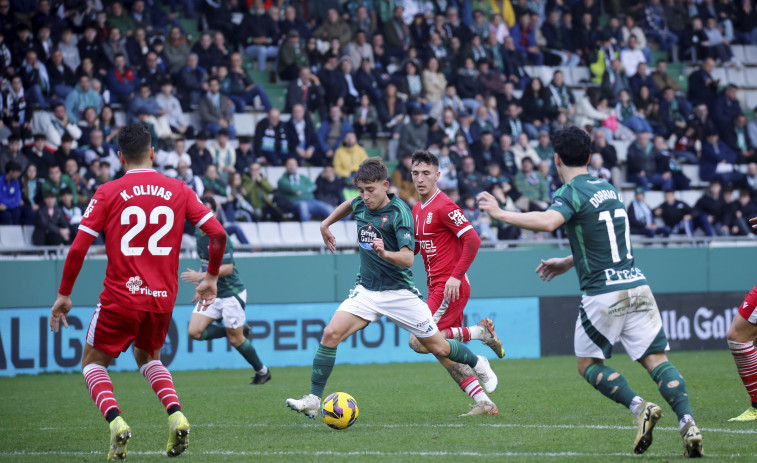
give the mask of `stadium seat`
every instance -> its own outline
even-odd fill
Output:
[[[718,80],[719,80],[721,85],[725,85],[727,83],[727,79],[726,70],[724,67],[717,67],[713,69],[712,75],[713,79]]]
[[[617,153],[618,161],[621,163],[625,163],[627,158],[627,152],[630,145],[632,141],[617,140],[613,140],[608,142],[615,147]]]
[[[728,84],[734,84],[740,87],[753,87],[757,86],[757,82],[748,82],[745,75],[744,69],[738,68],[728,68],[726,72]]]
[[[6,247],[22,247],[26,245],[26,241],[23,230],[22,225],[4,225],[0,227],[0,244]]]
[[[234,113],[233,124],[237,131],[237,136],[254,136],[255,132],[255,118],[254,114],[248,113]]]
[[[753,65],[757,64],[757,45],[744,45],[744,61],[742,61],[746,64]]]
[[[734,56],[734,58],[743,63],[745,62],[745,51],[743,46],[741,45],[731,45],[731,50]]]
[[[302,226],[301,222],[282,222],[280,225],[281,240],[284,244],[298,247],[303,245],[304,241]]]
[[[25,243],[26,245],[31,246],[33,245],[32,237],[34,229],[34,225],[25,225],[27,226],[23,226],[23,232]]]
[[[329,229],[334,236],[336,241],[337,245],[340,246],[344,245],[349,242],[349,238],[346,231],[345,227],[346,221],[340,221],[330,225]]]
[[[577,66],[570,69],[570,73],[575,84],[573,85],[579,86],[583,84],[581,83],[589,82],[591,78],[591,74],[588,67]]]
[[[696,204],[699,199],[703,195],[703,191],[699,190],[685,190],[676,193],[677,198],[692,207]]]
[[[260,222],[258,225],[258,230],[262,246],[281,246],[285,243],[282,240],[280,226],[278,222]]]
[[[320,223],[316,221],[309,221],[307,222],[302,222],[302,227],[303,243],[310,246],[324,246],[323,240],[321,236],[320,229]],[[334,228],[332,225],[332,234]]]
[[[751,90],[746,92],[746,108],[744,108],[750,112],[752,112],[755,107],[757,107],[757,90]]]
[[[258,231],[258,224],[253,222],[235,222],[241,229],[250,245],[258,245],[258,246],[262,244]]]
[[[267,84],[270,84],[270,72],[268,71],[248,70],[250,76],[255,83],[256,84],[263,85],[267,90]]]
[[[345,224],[345,229],[347,236],[347,242],[352,244],[356,244],[358,239],[357,234],[357,225],[356,221],[346,221]]]
[[[286,168],[282,166],[270,166],[265,168],[264,174],[270,183],[275,186],[280,178],[285,174]]]
[[[699,165],[693,165],[687,164],[682,166],[682,173],[691,180],[691,187],[706,187],[708,184],[708,182],[704,182],[700,180],[699,175]]]
[[[114,111],[114,118],[116,126],[121,126],[126,124],[127,122],[127,117],[125,112],[123,111]]]
[[[314,183],[323,171],[323,167],[312,166],[307,168],[307,175]]]
[[[383,152],[382,148],[378,147],[374,147],[370,148],[365,148],[366,152],[369,157],[383,157]]]
[[[282,111],[284,110],[286,99],[286,88],[274,87],[270,85],[265,85],[265,90],[273,107],[274,107]]]

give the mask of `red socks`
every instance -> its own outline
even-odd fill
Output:
[[[179,401],[174,386],[171,375],[160,360],[154,360],[142,366],[139,370],[149,382],[152,388],[165,408],[167,412],[174,407],[180,407]]]
[[[107,417],[108,411],[115,408],[121,414],[113,393],[113,386],[105,367],[97,364],[88,364],[83,369],[83,373],[90,395],[103,416]]]
[[[757,354],[753,342],[748,342],[744,343],[732,341],[728,341],[729,348],[736,364],[738,372],[746,388],[752,402],[757,402]]]

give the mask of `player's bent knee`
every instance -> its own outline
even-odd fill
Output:
[[[408,343],[411,348],[412,349],[416,352],[419,353],[427,353],[429,352],[420,342],[416,336],[412,335],[410,335]]]
[[[324,346],[331,347],[336,347],[341,341],[342,334],[337,332],[329,325],[324,328],[323,336],[321,342]]]

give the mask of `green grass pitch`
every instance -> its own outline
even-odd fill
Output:
[[[630,412],[596,393],[576,372],[573,357],[552,357],[530,360],[492,360],[492,365],[499,377],[499,389],[491,396],[501,410],[498,416],[458,418],[472,401],[456,386],[438,364],[337,365],[325,392],[344,391],[354,395],[361,410],[357,424],[345,431],[336,431],[288,410],[284,405],[286,397],[298,397],[309,390],[310,368],[274,368],[272,381],[261,387],[249,386],[249,371],[239,370],[173,372],[176,388],[192,427],[189,448],[180,461],[454,461],[547,461],[551,462],[682,461],[682,444],[673,410],[663,404],[654,384],[640,366],[633,363],[623,354],[607,363],[621,371],[639,394],[662,405],[664,413],[651,448],[642,458],[630,454],[635,431]],[[53,374],[0,379],[0,460],[19,462],[46,461],[105,461],[109,437],[108,427],[90,399],[81,374]],[[743,412],[749,402],[728,350],[713,352],[673,352],[670,358],[686,378],[697,423],[702,430],[707,461],[756,461],[757,423],[729,423],[727,419]],[[112,373],[117,400],[134,433],[128,448],[130,461],[165,461],[166,414],[145,380],[138,372]]]

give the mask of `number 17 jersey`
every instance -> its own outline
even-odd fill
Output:
[[[550,209],[560,212],[563,216],[582,292],[587,295],[596,295],[648,284],[645,277],[635,265],[630,242],[630,229],[625,208],[616,189],[608,183],[585,173],[575,177],[557,191]]]
[[[178,264],[185,218],[199,228],[214,216],[212,212],[202,204],[196,194],[181,181],[169,178],[151,169],[137,169],[129,171],[119,179],[107,182],[98,188],[86,209],[78,230],[97,237],[102,230],[105,235],[105,245],[108,259],[103,291],[100,296],[100,302],[103,306],[118,307],[125,309],[161,313],[172,312],[175,303],[178,286]]]

